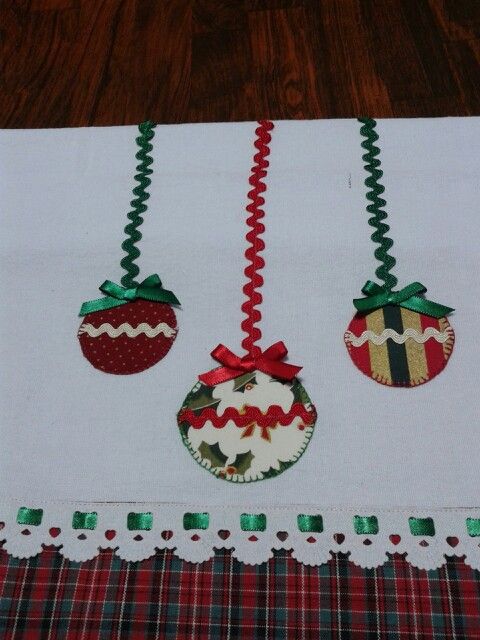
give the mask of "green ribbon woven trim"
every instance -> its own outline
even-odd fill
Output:
[[[312,515],[302,514],[297,515],[297,523],[299,531],[306,533],[309,532],[314,532],[319,533],[323,532],[323,520],[322,516],[318,514]]]
[[[189,530],[196,529],[204,530],[208,529],[209,525],[210,518],[208,513],[203,512],[186,512],[183,517],[183,526],[185,530]]]
[[[421,518],[409,517],[409,526],[411,534],[415,536],[435,536],[435,529],[434,522],[432,518]]]
[[[127,516],[127,527],[129,531],[140,530],[148,531],[153,529],[153,514],[149,512],[130,512]],[[324,529],[323,517],[319,514],[297,514],[297,523],[299,531],[306,533],[312,532],[321,533]],[[379,522],[376,516],[364,516],[356,515],[353,519],[354,532],[359,535],[376,535],[379,531]],[[413,536],[435,536],[435,526],[433,518],[429,517],[425,518],[410,517],[408,521],[410,532]],[[203,512],[186,512],[183,516],[183,525],[185,530],[197,529],[204,530],[209,529],[210,519],[209,513]],[[242,531],[265,531],[267,526],[267,519],[265,514],[253,514],[243,513],[240,517],[240,524]],[[98,523],[98,512],[86,512],[74,511],[72,519],[72,529],[87,529],[94,530]],[[20,507],[17,514],[17,523],[21,525],[39,526],[42,522],[43,516],[43,509]],[[465,522],[468,535],[472,537],[480,537],[480,518],[468,517]]]
[[[428,300],[418,295],[423,294],[427,291],[425,286],[418,282],[411,283],[399,291],[388,291],[378,284],[370,280],[363,286],[362,291],[366,297],[352,300],[357,311],[363,313],[367,313],[387,305],[393,305],[398,306],[430,316],[437,318],[443,317],[455,309]]]
[[[93,530],[97,527],[98,516],[97,512],[85,512],[75,511],[72,518],[72,529],[84,529]]]
[[[130,512],[127,516],[127,527],[129,531],[136,530],[141,530],[148,531],[152,529],[153,525],[153,514],[150,512]]]
[[[41,524],[43,516],[43,509],[39,509],[23,507],[20,507],[17,514],[17,523],[23,525],[39,526]]]
[[[243,513],[240,517],[240,525],[242,531],[266,531],[267,522],[265,514],[251,514]]]
[[[95,312],[113,308],[136,300],[141,299],[173,305],[181,304],[172,291],[163,288],[160,278],[157,274],[152,274],[136,286],[126,288],[108,280],[103,283],[99,288],[107,297],[85,302],[82,305],[79,315],[82,316]]]
[[[376,535],[379,531],[379,527],[378,520],[376,516],[362,516],[356,515],[353,522],[354,526],[355,533],[361,535]]]
[[[472,537],[479,537],[480,535],[480,519],[476,518],[467,518],[466,520],[466,524],[468,535]]]

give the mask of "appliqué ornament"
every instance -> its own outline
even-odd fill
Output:
[[[380,383],[391,386],[415,386],[427,382],[443,370],[452,352],[454,341],[454,331],[445,317],[436,318],[396,306],[387,306],[367,314],[356,314],[349,325],[345,335],[345,342],[351,358],[355,365],[365,374]]]
[[[315,410],[304,388],[296,378],[290,382],[284,382],[260,371],[256,370],[214,386],[208,386],[199,381],[188,395],[178,415],[178,422],[182,439],[188,450],[201,465],[219,478],[235,482],[249,482],[273,477],[281,473],[297,461],[304,451],[312,435],[316,418]]]
[[[107,280],[99,287],[104,297],[83,303],[79,315],[84,317],[77,333],[83,355],[96,368],[106,373],[122,375],[139,373],[153,366],[168,353],[177,334],[177,323],[175,314],[171,306],[180,304],[173,292],[164,289],[158,274],[152,274],[139,283],[134,279],[140,271],[134,260],[141,255],[136,245],[142,237],[138,229],[143,221],[142,214],[146,212],[149,195],[147,188],[151,182],[149,176],[153,171],[149,168],[154,159],[149,155],[153,148],[149,141],[154,137],[154,123],[146,122],[139,125],[140,136],[135,139],[140,149],[135,156],[140,162],[135,179],[139,184],[132,190],[136,198],[131,201],[132,211],[128,213],[129,224],[124,228],[127,238],[121,245],[126,254],[119,264],[126,270],[120,285]]]
[[[107,373],[118,374],[132,374],[140,372],[154,365],[168,353],[176,336],[177,328],[175,313],[169,304],[138,300],[103,311],[94,312],[85,316],[79,330],[79,340],[83,354],[95,368]]]

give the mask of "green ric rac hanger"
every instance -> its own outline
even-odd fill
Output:
[[[453,311],[453,308],[430,301],[422,296],[427,290],[423,284],[415,281],[398,291],[393,290],[399,280],[390,272],[397,262],[389,253],[394,241],[386,235],[391,227],[384,222],[388,216],[384,209],[386,202],[381,196],[384,191],[384,186],[378,181],[383,177],[383,172],[380,168],[381,163],[378,157],[380,150],[375,144],[378,139],[378,135],[375,130],[376,120],[369,118],[359,118],[359,122],[363,125],[360,130],[361,135],[366,139],[360,145],[367,151],[363,156],[366,171],[370,174],[365,181],[365,185],[370,189],[367,193],[367,198],[371,204],[367,205],[367,211],[372,215],[368,222],[375,230],[371,236],[372,241],[380,245],[375,249],[374,256],[382,263],[375,272],[378,279],[384,282],[381,285],[369,280],[362,289],[365,298],[354,299],[353,303],[358,312],[367,313],[389,305],[402,307],[423,314],[437,318],[442,317]]]
[[[82,303],[79,315],[83,316],[98,311],[109,309],[140,299],[166,303],[173,305],[180,305],[179,301],[172,292],[164,289],[158,274],[152,274],[139,283],[135,279],[139,274],[140,270],[135,261],[140,255],[140,251],[137,246],[142,237],[139,228],[143,222],[143,215],[148,209],[146,202],[150,196],[147,190],[151,183],[150,176],[153,172],[150,166],[154,161],[150,154],[153,148],[151,141],[155,134],[154,130],[155,124],[147,120],[138,126],[140,134],[136,139],[136,143],[139,149],[135,156],[139,162],[135,179],[138,183],[133,189],[134,198],[131,202],[132,209],[127,216],[130,221],[126,226],[124,230],[127,237],[122,244],[122,248],[126,254],[119,264],[127,272],[121,277],[121,285],[107,280],[99,288],[106,295],[101,298]]]

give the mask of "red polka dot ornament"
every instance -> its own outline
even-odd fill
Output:
[[[138,373],[151,367],[161,360],[169,351],[177,334],[177,320],[172,306],[180,304],[173,292],[164,289],[158,274],[152,274],[139,283],[135,279],[140,270],[134,261],[141,254],[136,245],[142,236],[138,229],[143,221],[142,215],[147,211],[146,201],[149,197],[147,189],[151,182],[149,177],[152,173],[153,158],[149,155],[153,148],[150,142],[154,136],[154,123],[148,122],[139,125],[140,134],[136,139],[139,150],[135,156],[139,162],[135,179],[139,184],[132,190],[136,198],[131,202],[132,210],[128,215],[130,222],[125,228],[127,238],[121,246],[126,254],[120,263],[126,272],[120,285],[108,280],[99,287],[105,297],[86,302],[82,305],[79,316],[84,316],[78,332],[78,337],[83,355],[97,369],[106,373],[121,375]]]

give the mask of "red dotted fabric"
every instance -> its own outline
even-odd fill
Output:
[[[84,317],[80,329],[78,337],[83,354],[94,367],[104,372],[121,375],[138,373],[151,367],[161,360],[169,351],[177,334],[168,337],[161,333],[154,337],[149,337],[144,333],[130,338],[125,332],[117,337],[110,337],[106,331],[95,337],[82,330],[83,325],[90,324],[97,328],[106,323],[117,329],[124,322],[136,329],[140,323],[146,323],[152,328],[163,322],[173,329],[177,326],[175,314],[170,305],[142,300],[139,300],[104,311],[95,312]]]

